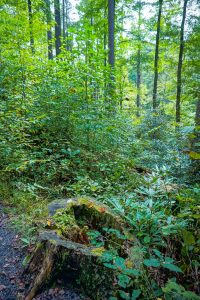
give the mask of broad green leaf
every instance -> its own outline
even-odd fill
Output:
[[[200,153],[195,152],[191,151],[189,153],[190,158],[197,160],[200,160]]]
[[[126,276],[128,275],[121,274],[119,275],[118,276],[118,282],[119,286],[124,287],[122,288],[126,288],[128,285],[130,281],[130,277]]]
[[[162,254],[159,250],[155,249],[153,249],[153,251],[161,260],[163,256]]]
[[[183,230],[183,237],[184,243],[187,247],[188,246],[195,244],[195,239],[192,233],[192,232],[185,230]]]
[[[126,269],[125,272],[127,275],[134,276],[139,276],[140,274],[139,270],[133,269]]]
[[[168,269],[172,271],[182,273],[182,270],[177,266],[173,264],[169,263],[163,263],[162,265],[163,267]]]
[[[144,260],[144,264],[148,267],[159,267],[160,265],[160,261],[158,259],[152,258],[150,259],[146,259]]]
[[[126,268],[125,265],[125,259],[124,259],[120,257],[116,257],[116,259],[114,261],[115,264],[119,269],[124,270]]]
[[[144,243],[148,244],[151,240],[150,236],[146,236],[145,238],[144,236]]]
[[[124,291],[120,290],[119,293],[121,298],[126,300],[130,300],[131,299],[129,293],[125,293]]]
[[[134,290],[132,293],[131,300],[135,300],[140,296],[141,292],[141,290]]]
[[[108,263],[104,263],[104,267],[105,266],[110,269],[115,269],[116,271],[116,266],[112,264]]]

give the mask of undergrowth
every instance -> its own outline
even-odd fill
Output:
[[[108,205],[128,223],[133,233],[143,246],[131,255],[136,257],[139,265],[132,265],[128,262],[131,274],[127,273],[127,263],[118,250],[113,247],[108,250],[103,258],[106,267],[117,270],[118,275],[116,284],[118,287],[117,292],[110,299],[177,299],[200,299],[193,292],[199,293],[199,266],[200,244],[199,227],[200,209],[199,205],[200,189],[198,182],[198,175],[191,180],[191,162],[187,154],[182,151],[188,142],[188,136],[180,140],[181,132],[177,133],[170,129],[162,118],[156,129],[153,125],[154,116],[147,123],[146,118],[137,126],[126,120],[126,125],[115,134],[110,128],[111,137],[105,143],[105,148],[100,150],[92,143],[89,148],[85,145],[78,146],[75,142],[67,142],[60,137],[56,140],[57,129],[51,134],[45,129],[48,139],[40,132],[34,132],[34,138],[28,143],[32,146],[28,148],[26,143],[16,150],[17,154],[13,156],[15,150],[13,144],[9,144],[11,154],[5,163],[5,153],[1,153],[1,159],[4,163],[1,173],[2,177],[0,184],[0,196],[11,218],[13,226],[20,232],[22,241],[25,246],[31,246],[36,240],[38,230],[45,227],[48,213],[47,204],[52,200],[63,197],[86,196],[93,197]],[[91,233],[93,238],[93,244],[99,247],[99,233]],[[101,131],[96,139],[100,141],[105,136]]]

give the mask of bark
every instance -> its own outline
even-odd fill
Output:
[[[66,14],[65,16],[66,11],[65,4],[65,0],[63,0],[62,3],[62,18],[63,32],[63,39],[65,42],[66,34]]]
[[[181,97],[182,79],[182,65],[183,61],[184,45],[184,31],[186,15],[187,7],[188,0],[184,0],[183,11],[181,27],[180,36],[180,42],[179,57],[177,75],[177,87],[176,106],[176,122],[179,123],[181,119],[181,107],[180,103]]]
[[[141,97],[141,0],[140,0],[138,4],[139,4],[138,17],[138,26],[139,42],[137,56],[137,95],[136,102],[137,110],[137,114],[138,118],[140,115]]]
[[[91,229],[99,230],[101,232],[103,227],[112,228],[120,231],[128,239],[129,237],[134,238],[134,244],[129,244],[129,240],[120,239],[111,235],[110,238],[106,232],[101,234],[106,235],[107,242],[104,246],[110,248],[113,243],[121,244],[123,250],[121,254],[127,257],[133,250],[138,251],[139,244],[123,220],[108,207],[99,202],[89,198],[81,198],[61,199],[51,202],[48,207],[49,211],[49,222],[51,219],[53,228],[49,224],[49,228],[39,234],[39,242],[32,254],[24,271],[23,275],[27,281],[30,277],[31,282],[27,292],[23,299],[28,300],[32,300],[42,288],[56,280],[63,274],[67,279],[74,278],[74,281],[78,281],[85,292],[91,299],[108,299],[110,292],[115,286],[112,282],[115,282],[115,270],[110,270],[104,266],[100,259],[106,248],[102,247],[98,248],[90,245],[87,234],[87,231]],[[55,218],[58,211],[68,220],[65,227],[60,228]],[[135,262],[134,259],[133,264],[138,263],[138,255]]]
[[[111,68],[111,80],[114,81],[114,75],[115,57],[115,0],[108,0],[108,46],[109,50],[108,55],[108,62]]]
[[[159,52],[160,36],[161,24],[162,8],[163,4],[163,0],[159,0],[159,8],[157,24],[156,44],[155,51],[154,69],[154,79],[153,96],[153,109],[155,109],[158,107],[157,94],[158,78],[158,74],[159,56]]]
[[[142,50],[138,49],[137,58],[137,97],[136,101],[137,111],[137,115],[139,118],[140,114],[141,98],[141,51]]]
[[[196,108],[195,123],[194,137],[192,141],[192,150],[199,153],[200,151],[200,145],[199,147],[200,139],[200,96],[199,96],[196,104]]]
[[[191,152],[189,152],[192,162],[190,171],[191,179],[194,182],[199,182],[200,174],[200,161],[199,157],[195,158],[196,154],[198,157],[200,154],[200,95],[197,95],[196,111],[195,120],[195,126],[193,134],[191,141]],[[194,158],[193,156],[194,154]]]
[[[107,8],[105,4],[104,11],[104,21],[105,19],[104,30],[103,40],[104,46],[104,65],[106,71],[107,61],[107,52],[106,54],[107,46],[107,31],[106,20]],[[106,102],[107,98],[107,85],[106,74],[104,74],[104,102]]]
[[[35,52],[34,36],[33,33],[33,21],[32,6],[32,1],[30,0],[28,0],[28,10],[29,22],[30,38],[30,43],[32,54],[36,53]]]
[[[52,22],[51,11],[50,0],[45,0],[46,4],[46,17],[48,29],[47,30],[47,35],[48,51],[48,59],[51,60],[53,59],[53,50],[52,39],[51,22]]]
[[[56,51],[56,55],[57,57],[60,53],[61,51],[60,47],[61,49],[61,19],[60,4],[60,0],[54,0],[55,19],[55,43]]]
[[[196,111],[195,122],[196,127],[199,127],[200,125],[200,96],[197,101],[196,107]]]

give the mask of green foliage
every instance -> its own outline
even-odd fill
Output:
[[[195,12],[198,4],[193,3],[188,14],[187,34],[185,42],[185,55],[183,63],[182,123],[178,126],[174,122],[175,95],[179,40],[179,25],[181,3],[170,1],[164,3],[161,28],[158,98],[160,105],[156,112],[151,110],[154,46],[156,22],[154,4],[128,1],[116,1],[116,44],[115,93],[110,97],[110,69],[107,63],[107,13],[104,1],[81,1],[77,8],[80,18],[77,22],[70,20],[70,14],[66,16],[67,26],[60,56],[47,61],[47,30],[53,29],[54,23],[46,25],[46,13],[41,0],[33,0],[33,33],[35,45],[35,54],[31,50],[27,1],[0,0],[0,33],[2,41],[0,48],[0,183],[0,201],[5,205],[15,227],[21,234],[22,243],[26,246],[34,243],[37,230],[46,227],[47,205],[50,200],[60,197],[68,197],[82,195],[92,196],[107,204],[119,215],[130,228],[130,237],[113,228],[102,228],[102,232],[93,230],[88,232],[90,243],[96,247],[107,247],[102,257],[105,268],[116,270],[116,294],[109,299],[154,299],[162,296],[168,299],[199,299],[191,291],[199,292],[199,271],[200,241],[199,228],[200,210],[199,203],[200,193],[198,164],[195,168],[193,160],[198,161],[198,124],[194,124],[194,110],[195,102],[199,97],[198,75],[199,63],[199,21]],[[73,216],[69,217],[58,213],[54,218],[61,233],[73,226]],[[136,116],[136,107],[138,67],[138,49],[141,56],[140,117]],[[127,260],[122,244],[126,241],[131,247],[131,260]],[[133,245],[133,235],[139,240],[140,246]],[[174,276],[178,283],[171,280],[163,287],[163,285]],[[197,145],[193,150],[191,144],[193,139]],[[145,16],[145,8],[152,12]],[[139,6],[142,10],[139,21]],[[130,14],[131,22],[127,21]]]
[[[196,300],[200,299],[200,297],[192,292],[190,291],[186,291],[183,286],[180,285],[175,282],[171,281],[169,281],[163,289],[164,292],[167,300],[170,299],[175,299],[180,300],[178,299],[188,300],[186,299],[191,300],[196,299]]]

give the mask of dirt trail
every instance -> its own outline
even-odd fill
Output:
[[[24,258],[26,254],[22,249],[20,245],[20,238],[14,231],[9,228],[9,220],[7,216],[3,211],[2,205],[0,208],[0,300],[18,300],[18,295],[23,293],[25,289],[25,283],[20,279],[20,275],[23,269],[22,264]],[[84,299],[79,296],[73,291],[59,287],[56,287],[47,291],[46,291],[33,299],[37,300],[79,300]]]
[[[22,269],[22,262],[24,257],[24,253],[20,250],[19,241],[19,237],[12,231],[8,229],[8,220],[7,216],[3,212],[2,206],[0,208],[0,300],[13,300],[17,299],[16,297],[17,293],[24,288],[19,280],[19,274]]]

